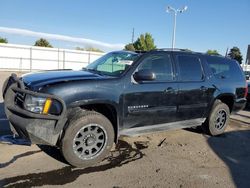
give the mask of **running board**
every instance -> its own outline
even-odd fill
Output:
[[[139,127],[131,128],[122,130],[119,132],[121,136],[137,136],[150,133],[163,131],[170,130],[174,130],[179,129],[192,127],[199,126],[203,123],[205,122],[205,118],[199,118],[195,119],[182,121],[174,122],[163,124],[152,125]]]

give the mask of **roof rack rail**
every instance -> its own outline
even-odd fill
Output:
[[[163,48],[159,49],[152,50],[154,51],[179,51],[192,52],[192,50],[186,49],[172,48]]]
[[[135,50],[134,52],[141,54],[148,52],[149,51],[141,50]]]

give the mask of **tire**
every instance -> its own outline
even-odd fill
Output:
[[[85,168],[102,161],[106,157],[110,151],[114,142],[114,130],[112,125],[110,121],[103,115],[93,111],[78,111],[78,113],[69,120],[69,124],[64,133],[64,135],[61,141],[61,151],[66,161],[73,166],[78,167]]]
[[[206,120],[202,127],[205,133],[206,133],[213,136],[219,135],[223,133],[228,125],[228,124],[230,117],[230,111],[228,106],[224,103],[219,100],[217,100],[215,101],[209,116]]]

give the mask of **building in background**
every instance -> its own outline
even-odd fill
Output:
[[[242,65],[243,70],[246,71],[250,71],[250,45],[248,45],[247,53],[245,63],[243,64]]]
[[[250,65],[250,45],[248,45],[247,56],[246,55],[246,60],[245,64],[248,65]]]

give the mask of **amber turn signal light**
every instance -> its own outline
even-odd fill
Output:
[[[52,101],[49,97],[47,100],[46,98],[46,101],[44,105],[43,112],[43,114],[48,114],[50,108],[52,103]]]

